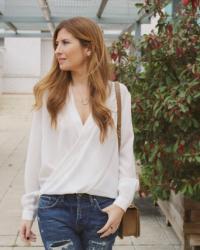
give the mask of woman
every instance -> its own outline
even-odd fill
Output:
[[[61,22],[56,29],[53,38],[53,43],[55,54],[52,67],[48,75],[34,87],[35,103],[25,169],[25,193],[22,198],[23,211],[20,232],[22,240],[29,242],[36,240],[36,236],[31,229],[34,220],[37,216],[41,236],[46,250],[53,249],[73,250],[112,249],[122,216],[132,201],[138,185],[138,180],[136,180],[133,150],[133,133],[131,119],[131,98],[126,86],[120,83],[122,105],[121,144],[120,153],[118,153],[118,143],[116,130],[117,112],[114,84],[109,81],[109,61],[101,30],[96,23],[86,18],[76,17]]]

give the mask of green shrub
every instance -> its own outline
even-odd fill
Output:
[[[137,158],[141,160],[142,166],[142,173],[141,180],[145,187],[149,189],[154,198],[168,199],[171,190],[182,193],[186,196],[195,200],[200,200],[200,27],[198,23],[199,16],[198,12],[188,6],[180,12],[178,16],[170,22],[168,17],[162,13],[157,26],[158,30],[157,35],[153,32],[147,35],[142,36],[137,46],[141,49],[142,55],[139,61],[130,61],[130,65],[117,71],[124,73],[120,77],[128,86],[132,94],[133,103],[132,107],[133,121],[135,133],[135,150]],[[144,70],[136,72],[138,62]],[[130,76],[126,81],[127,71]]]

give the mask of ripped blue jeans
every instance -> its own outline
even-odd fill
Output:
[[[48,195],[44,194],[40,196],[37,216],[40,233],[45,249],[46,250],[111,250],[117,235],[117,230],[114,234],[101,238],[97,231],[105,225],[108,219],[107,213],[103,212],[102,209],[112,204],[115,199],[104,197],[85,194],[76,194],[54,195]]]

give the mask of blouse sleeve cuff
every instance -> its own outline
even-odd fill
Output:
[[[119,195],[114,202],[113,204],[117,205],[118,206],[124,210],[126,213],[126,211],[130,204],[128,203],[130,202],[128,202],[121,197]]]
[[[117,205],[125,211],[126,211],[128,207],[132,204],[136,190],[137,192],[139,188],[139,180],[135,178],[131,180],[130,179],[130,183],[128,183],[132,185],[121,185],[121,193],[115,200],[113,204]],[[123,194],[125,195],[122,195]]]
[[[36,212],[28,210],[23,210],[22,215],[22,219],[25,220],[35,220],[36,214]]]

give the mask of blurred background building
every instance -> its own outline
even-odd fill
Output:
[[[133,35],[140,36],[141,34],[148,33],[156,26],[157,19],[148,14],[144,13],[139,14],[135,4],[144,1],[138,0],[0,0],[0,93],[31,93],[34,85],[49,69],[51,64],[53,55],[52,42],[52,35],[56,26],[61,20],[76,16],[83,16],[88,17],[96,21],[100,26],[104,33],[106,44],[109,46],[122,32],[127,31],[132,32]]]

